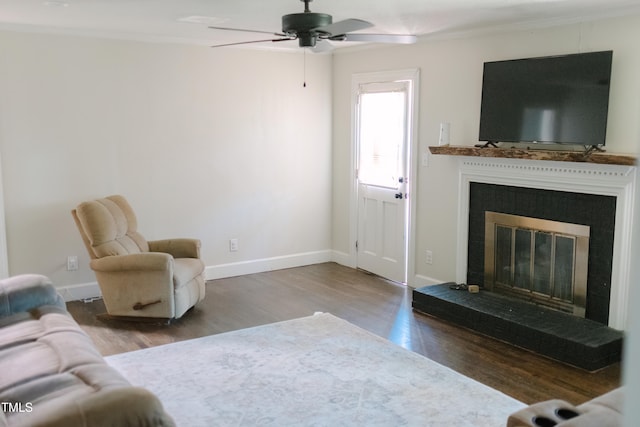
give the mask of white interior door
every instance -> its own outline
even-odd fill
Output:
[[[360,85],[357,97],[356,117],[357,171],[358,227],[356,263],[358,267],[394,281],[406,283],[407,273],[407,238],[409,209],[407,196],[408,166],[408,141],[410,122],[411,81],[397,81],[385,83],[369,83]]]

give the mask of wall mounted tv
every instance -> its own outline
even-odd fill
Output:
[[[557,56],[488,62],[484,64],[479,140],[492,143],[503,142],[550,143],[573,144],[594,147],[605,146],[612,58],[612,51],[605,51]]]

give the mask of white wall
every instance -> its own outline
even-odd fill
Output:
[[[202,256],[211,274],[218,274],[218,266],[262,259],[291,258],[294,264],[311,256],[327,256],[331,247],[331,142],[331,56],[307,55],[306,85],[303,89],[303,59],[302,54],[144,43],[61,36],[0,32],[0,139],[10,275],[30,272],[45,274],[60,286],[95,282],[95,277],[88,267],[88,257],[69,211],[83,200],[119,193],[127,197],[138,215],[140,230],[147,238],[192,237],[202,239]],[[79,255],[80,271],[66,272],[66,255]],[[230,253],[228,239],[239,238],[239,252]]]
[[[437,144],[440,122],[451,122],[451,145],[472,145],[478,142],[478,135],[483,61],[613,49],[614,53],[607,142],[608,152],[635,153],[640,152],[640,69],[640,57],[636,43],[640,36],[640,15],[595,22],[490,34],[474,34],[455,38],[426,40],[410,46],[342,52],[334,55],[333,93],[334,97],[333,159],[334,169],[333,200],[333,246],[336,251],[353,255],[352,245],[348,238],[351,225],[349,221],[350,155],[350,81],[354,73],[413,68],[421,68],[419,130],[419,152],[415,154],[414,165],[418,165],[421,155],[428,152],[428,146]],[[418,166],[416,190],[412,200],[416,204],[414,249],[416,255],[415,276],[409,278],[410,283],[416,285],[455,280],[458,183],[458,158],[447,156],[430,156],[428,167]],[[433,250],[433,265],[425,264],[426,249]]]

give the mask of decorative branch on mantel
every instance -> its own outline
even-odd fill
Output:
[[[530,150],[511,148],[492,148],[488,147],[482,148],[470,146],[429,146],[430,152],[435,155],[448,155],[459,156],[482,157],[505,158],[535,160],[574,162],[631,166],[635,166],[637,161],[636,157],[632,155],[598,152],[563,151],[549,150]]]

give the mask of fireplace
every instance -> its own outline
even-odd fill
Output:
[[[619,330],[626,330],[631,263],[630,253],[633,218],[636,167],[630,166],[530,160],[462,157],[459,166],[459,184],[458,241],[456,282],[485,285],[485,211],[580,225],[589,227],[589,239],[585,317]]]
[[[529,225],[525,223],[524,218],[536,218],[542,220],[541,226],[544,232],[539,237],[539,253],[544,249],[544,244],[562,230],[561,224],[569,228],[569,233],[560,233],[560,237],[574,235],[586,234],[585,227],[589,229],[587,251],[587,265],[581,260],[576,272],[579,276],[586,275],[585,310],[584,317],[607,325],[609,313],[616,203],[615,197],[527,188],[474,182],[470,184],[469,199],[469,231],[467,283],[481,285],[488,289],[494,288],[507,291],[506,286],[495,286],[491,283],[484,283],[487,273],[486,268],[491,259],[492,253],[487,254],[485,244],[487,235],[486,212],[496,212],[517,219],[515,226],[502,226],[499,232],[506,234],[509,229],[520,230],[517,242],[521,245]],[[545,276],[550,279],[549,265],[541,257],[538,267],[540,274],[532,278],[539,288],[544,287]],[[545,299],[539,292],[529,296],[538,296],[535,301],[568,312],[568,304],[564,304],[558,299]],[[511,295],[523,295],[526,291],[518,288],[512,290]],[[584,240],[580,239],[577,243],[584,249]],[[581,314],[579,308],[575,314]],[[561,244],[568,245],[563,240]]]
[[[590,371],[596,370],[621,360],[623,332],[626,328],[630,282],[630,255],[636,173],[635,166],[517,159],[462,157],[459,165],[458,232],[455,282],[435,283],[414,290],[412,306],[416,310]],[[460,283],[482,285],[480,293],[461,291]],[[485,246],[485,236],[498,245],[489,250]],[[513,298],[513,294],[526,298]]]
[[[537,218],[486,211],[485,215],[484,276],[484,287],[489,290],[565,312],[581,317],[585,317],[586,308],[589,243],[590,226],[541,219]]]
[[[630,255],[636,173],[636,166],[518,159],[463,157],[459,165],[458,232],[455,282],[437,283],[414,289],[412,306],[416,310],[590,371],[621,361],[623,332],[626,328],[630,282]],[[461,291],[461,283],[483,285],[480,292]],[[492,241],[493,249],[486,249],[485,235]],[[513,298],[513,293],[525,299]]]

